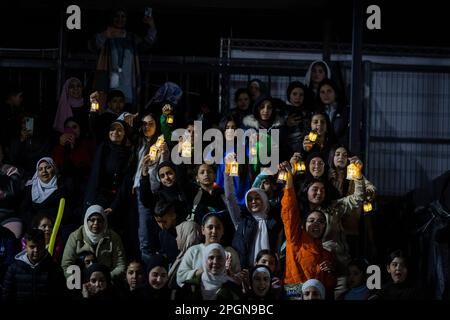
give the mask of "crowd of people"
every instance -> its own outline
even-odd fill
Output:
[[[294,81],[287,86],[285,99],[272,98],[265,82],[252,78],[247,87],[236,89],[233,108],[219,115],[205,97],[195,117],[186,118],[182,87],[172,82],[163,83],[151,99],[138,108],[140,87],[138,49],[155,42],[156,28],[151,17],[143,18],[149,30],[143,39],[125,30],[126,12],[120,9],[115,14],[108,29],[96,36],[91,46],[100,52],[94,88],[84,88],[82,82],[74,77],[67,79],[62,89],[51,132],[40,127],[40,115],[26,113],[22,107],[24,92],[19,88],[9,90],[1,107],[0,191],[0,290],[3,301],[11,301],[59,297],[76,300],[86,299],[107,301],[129,299],[138,301],[157,300],[314,300],[418,299],[424,296],[415,283],[407,255],[401,250],[391,250],[382,269],[388,279],[380,290],[369,290],[366,284],[368,267],[374,255],[360,244],[365,241],[374,251],[373,232],[370,226],[371,206],[376,198],[376,188],[361,172],[364,163],[348,148],[349,112],[344,93],[331,75],[331,70],[325,61],[313,61],[303,81]],[[234,141],[234,147],[223,146],[224,156],[220,164],[210,164],[205,157],[200,164],[174,164],[171,156],[174,152],[191,159],[196,146],[194,121],[201,121],[204,128],[220,128],[225,141]],[[275,142],[280,160],[277,172],[269,172],[264,165],[247,161],[252,155],[259,159],[262,145],[271,145],[273,130],[279,130],[281,139]],[[255,146],[245,142],[246,162],[230,166],[238,151],[233,130],[240,129],[267,130],[257,136]],[[73,265],[81,269],[81,287],[68,289],[67,282],[72,276]],[[172,131],[182,128],[186,137],[179,141],[171,141]],[[66,199],[62,217],[58,215],[61,199]]]

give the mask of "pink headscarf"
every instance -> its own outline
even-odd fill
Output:
[[[81,83],[80,79],[73,77],[67,79],[64,85],[61,94],[53,126],[55,129],[62,133],[64,132],[64,123],[66,119],[73,116],[72,108],[77,108],[82,107],[84,103],[84,99],[82,98],[77,99],[73,98],[69,95],[69,85],[72,80],[75,80]]]

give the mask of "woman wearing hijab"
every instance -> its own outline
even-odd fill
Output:
[[[305,76],[304,84],[316,94],[318,90],[318,86],[321,81],[325,79],[331,79],[331,71],[328,65],[325,61],[321,60],[316,60],[311,63],[309,67]]]
[[[64,133],[64,124],[67,119],[72,117],[77,120],[77,122],[84,125],[87,120],[88,109],[84,108],[83,109],[84,101],[82,94],[83,87],[81,81],[77,78],[74,77],[67,79],[63,86],[60,97],[53,125],[53,128],[60,132],[60,133]]]
[[[274,299],[273,293],[271,289],[272,279],[272,274],[269,268],[265,265],[256,265],[250,270],[249,277],[251,289],[248,296],[248,300],[265,300]]]
[[[52,219],[56,219],[56,217],[58,210],[60,199],[64,197],[68,201],[65,188],[58,184],[57,168],[52,158],[44,157],[39,160],[36,164],[36,171],[32,179],[26,183],[25,198],[22,208],[22,212],[23,218],[27,224],[31,224],[32,218],[38,214],[48,214]],[[65,215],[68,216],[69,207],[66,203]]]
[[[319,280],[315,279],[308,279],[302,286],[302,300],[325,300],[326,295],[326,291],[324,286]]]
[[[242,298],[242,292],[240,286],[229,277],[226,272],[226,254],[224,248],[219,244],[213,243],[203,248],[202,267],[204,271],[200,275],[196,275],[192,278],[185,281],[183,288],[183,294],[182,298],[188,300],[238,300]]]
[[[269,215],[271,207],[267,195],[262,188],[252,188],[248,190],[245,196],[245,203],[246,207],[244,212],[240,211],[234,191],[234,187],[230,175],[225,173],[225,194],[228,201],[231,212],[230,212],[236,231],[233,238],[232,245],[239,254],[242,269],[247,269],[254,265],[257,254],[262,250],[271,249],[276,251],[277,247],[277,240],[282,229],[282,223]]]
[[[169,278],[169,287],[173,289],[177,288],[176,277],[177,271],[184,256],[187,250],[194,245],[201,243],[201,231],[200,226],[196,223],[192,221],[186,221],[176,226],[177,238],[177,244],[179,253],[171,267],[168,274]]]
[[[89,180],[86,191],[85,202],[86,207],[96,204],[103,206],[109,218],[109,222],[116,231],[121,233],[124,225],[123,217],[118,215],[125,206],[125,202],[129,197],[131,190],[131,178],[129,168],[130,149],[127,145],[127,136],[129,128],[125,121],[117,120],[111,124],[109,131],[109,139],[98,147],[95,155]]]
[[[65,247],[61,265],[67,277],[66,271],[69,266],[76,264],[79,255],[83,252],[90,252],[94,253],[97,259],[98,263],[103,264],[111,270],[111,278],[121,277],[125,273],[126,267],[126,261],[122,241],[117,233],[108,228],[108,224],[107,217],[102,207],[98,205],[92,205],[87,210],[84,219],[84,224],[70,235]]]
[[[97,263],[92,263],[85,271],[85,280],[82,287],[82,294],[83,298],[91,299],[97,301],[108,301],[120,298],[119,297],[118,293],[114,287],[112,281],[109,268],[103,264]]]

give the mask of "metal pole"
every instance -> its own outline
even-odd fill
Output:
[[[58,55],[57,68],[56,73],[57,71],[56,87],[57,85],[56,92],[56,101],[58,101],[59,97],[60,91],[62,87],[63,80],[65,76],[64,71],[64,62],[63,60],[65,56],[65,13],[63,9],[60,9],[60,26],[58,44]]]
[[[351,90],[350,113],[350,150],[355,154],[359,154],[361,150],[361,130],[362,108],[362,94],[361,90],[362,78],[362,70],[361,66],[362,58],[362,27],[363,29],[362,18],[363,12],[360,0],[353,0],[353,20],[352,43],[352,67]]]

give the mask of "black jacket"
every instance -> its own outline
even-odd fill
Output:
[[[13,264],[9,266],[4,279],[3,300],[7,301],[53,299],[48,301],[55,301],[54,299],[63,299],[66,295],[66,281],[61,267],[54,262],[48,253],[34,268],[28,263],[24,261],[24,251],[17,255]]]
[[[258,230],[258,223],[256,219],[252,217],[250,213],[246,213],[238,226],[238,228],[234,235],[232,246],[238,252],[241,265],[241,268],[248,269],[254,265],[253,257],[251,255],[256,237],[256,234]],[[268,229],[270,249],[277,251],[277,244],[279,233],[282,228],[282,224],[273,218],[269,217],[266,223],[267,229]]]

